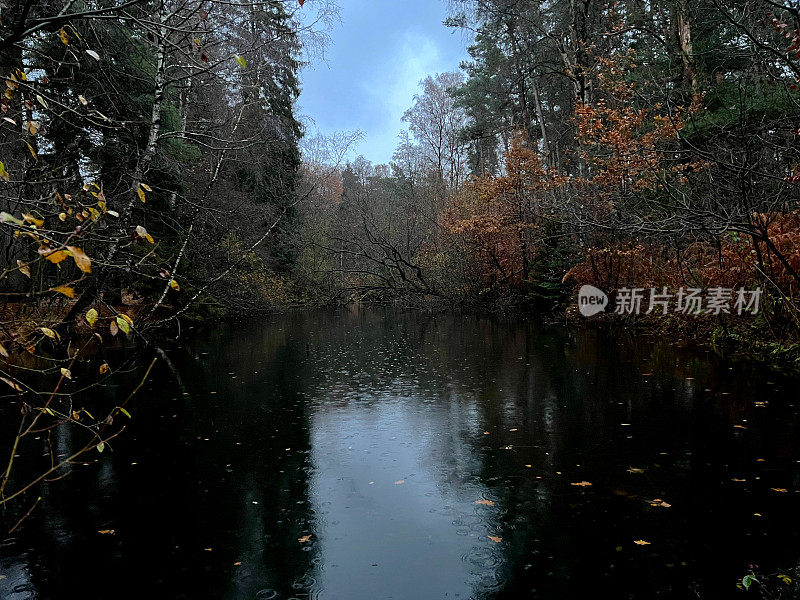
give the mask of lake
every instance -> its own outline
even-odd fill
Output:
[[[736,583],[754,563],[768,573],[795,567],[800,562],[798,381],[745,363],[728,363],[680,348],[670,340],[539,325],[532,321],[354,308],[349,310],[297,312],[185,333],[179,343],[166,344],[150,378],[129,407],[134,418],[124,436],[44,490],[42,503],[12,536],[0,535],[0,598],[7,600],[178,598],[367,600],[412,599],[578,598],[604,594],[622,598],[720,598],[736,593]],[[143,354],[118,389],[98,389],[96,401],[128,394],[153,356]],[[0,410],[3,456],[20,407],[7,400]],[[58,450],[68,453],[72,441],[59,438]]]

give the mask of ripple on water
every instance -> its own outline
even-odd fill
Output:
[[[484,576],[489,571],[494,572],[502,564],[503,560],[500,554],[492,548],[474,548],[462,557],[462,560],[477,568],[478,571],[473,570],[472,574]]]
[[[316,585],[316,579],[310,575],[306,575],[292,582],[292,588],[295,590],[306,590]]]
[[[278,593],[275,589],[264,589],[257,592],[256,596],[256,600],[272,600],[278,597]]]

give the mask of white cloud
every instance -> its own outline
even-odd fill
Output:
[[[368,132],[366,139],[361,145],[358,151],[375,162],[388,162],[396,145],[399,132],[403,129],[402,115],[412,104],[414,95],[420,91],[419,83],[426,77],[442,71],[455,68],[451,65],[446,65],[440,48],[434,40],[416,32],[408,31],[400,38],[389,54],[390,59],[384,61],[379,70],[367,81],[362,84],[362,91],[370,97],[379,113],[380,126]]]

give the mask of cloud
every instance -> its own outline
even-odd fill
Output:
[[[342,10],[342,23],[331,32],[332,44],[328,49],[328,62],[307,67],[302,74],[304,88],[297,108],[308,122],[314,121],[309,130],[317,129],[326,134],[347,130],[362,130],[366,139],[354,153],[363,155],[374,163],[389,162],[397,143],[397,136],[405,125],[401,120],[403,114],[411,105],[414,96],[419,90],[419,82],[428,75],[458,69],[459,61],[466,57],[464,41],[441,25],[445,12],[444,4],[430,0],[408,0],[404,2],[384,3],[371,0],[339,0]]]
[[[361,85],[362,92],[367,95],[378,110],[380,117],[376,127],[367,133],[367,138],[358,151],[375,162],[388,162],[396,145],[398,133],[405,127],[401,117],[412,104],[414,95],[420,91],[419,83],[427,76],[448,69],[448,65],[444,64],[443,54],[437,43],[428,36],[409,30],[399,40],[373,76]]]

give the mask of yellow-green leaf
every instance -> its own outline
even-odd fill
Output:
[[[70,370],[62,367],[60,370],[61,374],[68,379],[72,379],[72,375]]]
[[[98,318],[98,313],[96,309],[92,308],[87,311],[86,315],[86,319],[89,324],[89,325],[93,326],[97,320]]]
[[[169,283],[170,287],[173,289],[177,291],[180,291],[180,286],[176,280],[175,279],[171,279]]]
[[[127,335],[130,331],[130,326],[125,320],[120,317],[117,317],[116,321],[117,325],[121,331],[122,330]]]
[[[54,340],[60,339],[58,333],[51,329],[46,327],[40,327],[40,331],[46,336]]]
[[[117,325],[125,334],[129,334],[130,330],[130,324],[125,319],[121,317],[117,317],[116,320]]]

